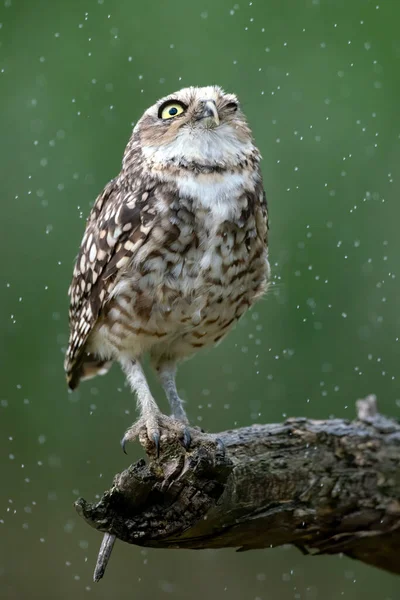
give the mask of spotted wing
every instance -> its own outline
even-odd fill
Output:
[[[70,323],[70,338],[64,366],[66,371],[68,384],[72,388],[76,387],[80,377],[79,372],[86,342],[113,288],[118,272],[125,267],[142,245],[152,227],[155,216],[154,210],[148,211],[151,200],[151,190],[142,187],[133,191],[116,179],[110,182],[98,197],[91,211],[74,269],[72,282],[69,289],[70,303],[69,317]]]
[[[260,169],[258,172],[259,177],[253,194],[248,197],[250,211],[254,212],[255,216],[257,235],[262,241],[264,246],[268,249],[268,243],[269,221],[267,201]]]
[[[265,192],[263,187],[260,192],[260,205],[261,217],[263,225],[262,229],[264,237],[265,244],[268,248],[268,237],[269,225],[268,210],[268,206]]]

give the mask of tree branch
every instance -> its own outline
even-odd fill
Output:
[[[105,533],[94,577],[98,581],[103,575],[115,538],[137,545],[158,548],[212,548],[233,547],[244,550],[293,544],[305,553],[322,554],[341,553],[400,575],[400,424],[377,414],[375,397],[371,396],[357,403],[358,419],[352,422],[339,419],[316,421],[303,418],[289,419],[282,424],[256,425],[211,436],[192,431],[193,439],[190,451],[186,452],[177,441],[162,444],[160,458],[155,457],[149,444],[143,439],[150,461],[141,460],[116,476],[113,485],[95,505],[80,498],[76,503],[77,512],[93,527]]]

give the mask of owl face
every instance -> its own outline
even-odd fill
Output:
[[[160,100],[146,111],[135,128],[145,158],[150,160],[153,165],[160,167],[191,162],[202,166],[228,166],[231,162],[233,167],[245,154],[253,149],[251,132],[235,95],[225,93],[218,85],[200,88],[194,87],[185,88]]]

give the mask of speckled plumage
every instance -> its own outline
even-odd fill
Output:
[[[204,347],[218,343],[244,313],[266,290],[269,273],[267,254],[267,209],[259,165],[260,157],[236,98],[215,86],[206,88],[187,88],[163,99],[146,111],[136,126],[126,149],[120,174],[108,184],[97,199],[89,217],[70,288],[70,339],[65,364],[69,386],[74,389],[81,379],[106,371],[113,361],[119,361],[138,397],[142,418],[127,432],[125,439],[132,439],[143,426],[157,444],[160,428],[184,430],[179,424],[161,415],[147,385],[140,363],[143,354],[149,352],[167,395],[175,418],[185,424],[186,416],[175,386],[175,365]],[[169,106],[183,111],[174,117],[162,118]]]

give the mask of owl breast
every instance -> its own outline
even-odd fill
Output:
[[[244,313],[266,289],[269,271],[265,241],[257,228],[256,216],[247,196],[243,195],[235,200],[230,211],[224,205],[220,208],[197,203],[192,199],[176,197],[163,204],[160,220],[133,264],[121,276],[115,286],[112,296],[90,338],[90,350],[107,358],[125,352],[134,356],[149,350],[156,354],[169,353],[178,359],[189,356],[201,348],[218,343]]]

